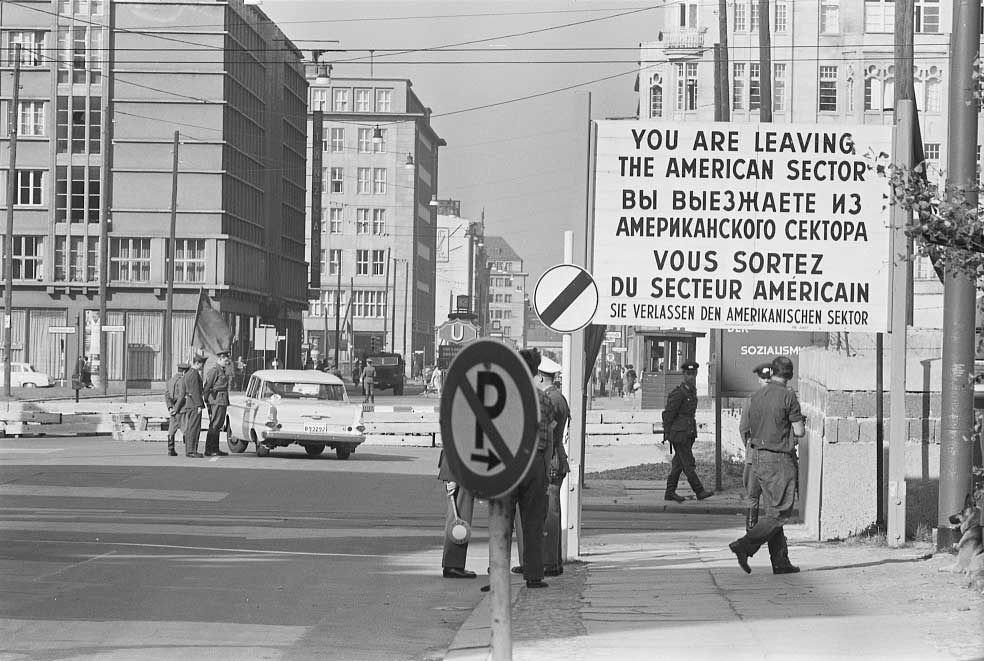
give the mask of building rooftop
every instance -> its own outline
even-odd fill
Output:
[[[488,261],[513,261],[522,262],[522,259],[506,241],[503,237],[493,236],[485,236],[485,250]]]

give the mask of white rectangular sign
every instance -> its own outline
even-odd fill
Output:
[[[601,297],[594,323],[700,329],[710,328],[880,332],[888,329],[891,233],[886,198],[888,182],[869,167],[890,158],[892,129],[888,126],[800,125],[614,120],[598,122],[593,273]]]
[[[125,332],[125,326],[121,325],[102,325],[101,330],[105,332]]]
[[[75,334],[77,329],[73,326],[52,326],[47,329],[49,333],[54,334]]]

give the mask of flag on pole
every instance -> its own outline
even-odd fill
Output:
[[[201,351],[215,355],[220,352],[229,352],[233,336],[233,332],[222,316],[220,312],[215,309],[211,300],[207,293],[202,288],[200,295],[195,319],[192,344],[197,351]]]

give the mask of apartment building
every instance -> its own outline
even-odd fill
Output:
[[[15,45],[21,44],[15,199],[0,198],[0,208],[14,205],[12,359],[29,362],[57,378],[68,378],[80,353],[105,364],[110,379],[122,379],[125,347],[128,379],[160,380],[190,354],[193,321],[201,289],[207,290],[236,331],[233,353],[252,359],[252,330],[262,323],[274,325],[287,342],[279,344],[281,360],[291,364],[300,353],[301,314],[306,306],[304,235],[305,111],[307,96],[301,54],[260,8],[235,0],[57,0],[0,3],[0,175],[6,184],[10,146],[8,118]],[[173,323],[168,330],[165,319],[172,190],[176,191]],[[99,281],[107,273],[107,319],[99,319]],[[100,347],[100,324],[126,328],[106,335],[106,347]],[[108,264],[100,264],[100,235],[108,237]],[[173,353],[165,365],[163,351],[164,335],[172,337]],[[173,173],[174,133],[179,135],[176,178]]]
[[[438,148],[446,144],[430,125],[431,110],[423,105],[407,79],[317,77],[324,65],[311,61],[306,69],[310,89],[308,120],[310,126],[317,111],[322,119],[322,143],[313,147],[321,150],[321,230],[319,255],[311,255],[312,261],[320,260],[320,286],[313,294],[303,322],[308,346],[327,349],[329,360],[334,360],[337,337],[339,361],[347,362],[379,349],[403,354],[409,367],[411,355],[420,356],[426,365],[434,361],[435,285],[437,222]],[[336,316],[344,332],[336,332]],[[313,250],[309,234],[308,251]]]
[[[526,343],[526,328],[525,319],[526,279],[530,273],[524,270],[523,260],[502,237],[487,236],[485,241],[486,257],[488,261],[489,272],[488,305],[489,310],[488,333],[491,337],[503,340],[519,348],[524,348]]]
[[[461,216],[461,204],[459,200],[439,200],[437,218],[436,281],[436,298],[435,325],[439,326],[448,320],[450,314],[460,312],[458,302],[460,296],[468,297],[465,312],[475,314],[480,336],[484,335],[487,324],[489,280],[485,244],[484,214],[476,221]]]

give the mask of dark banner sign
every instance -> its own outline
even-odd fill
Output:
[[[801,350],[813,346],[825,346],[827,341],[827,333],[802,331],[726,330],[722,332],[722,343],[721,352],[723,360],[721,383],[721,395],[725,397],[748,397],[762,386],[752,370],[760,364],[770,362],[777,356],[782,355],[788,356],[792,360],[794,367],[794,376],[789,385],[795,390],[798,376],[798,356]]]

